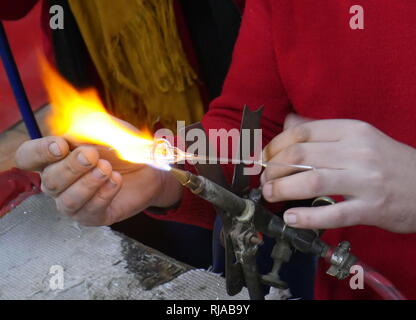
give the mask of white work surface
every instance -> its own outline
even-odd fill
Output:
[[[224,279],[217,275],[203,270],[192,270],[187,266],[168,257],[106,227],[79,227],[77,223],[58,213],[53,200],[41,194],[29,198],[0,220],[0,299],[163,299],[249,299],[245,288],[238,296],[230,297],[226,294]],[[64,289],[51,290],[50,283],[53,276],[51,266],[63,266]]]

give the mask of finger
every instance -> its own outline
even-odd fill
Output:
[[[73,183],[86,173],[96,166],[99,156],[97,150],[93,147],[82,146],[84,147],[79,147],[72,152],[64,159],[45,168],[42,174],[42,181],[41,188],[44,193],[53,197],[57,196]]]
[[[56,201],[58,210],[61,212],[71,216],[75,214],[79,210],[88,202],[107,180],[111,173],[112,169],[111,165],[108,161],[100,159],[95,168],[83,176],[69,187],[57,197]]]
[[[328,229],[344,227],[362,224],[361,220],[362,212],[361,214],[362,203],[358,200],[349,200],[332,205],[319,207],[302,208],[290,208],[284,215],[284,220],[287,225],[297,228],[312,229]]]
[[[309,142],[331,142],[338,141],[343,137],[353,132],[362,123],[361,121],[337,119],[337,120],[332,119],[330,120],[321,120],[308,122],[295,126],[284,131],[273,139],[263,150],[263,157],[264,161],[268,161],[275,155],[285,148],[296,143]]]
[[[117,172],[112,172],[110,178],[106,181],[89,201],[84,205],[82,209],[77,212],[73,217],[76,220],[82,224],[88,226],[94,226],[111,225],[115,220],[117,218],[112,215],[113,211],[111,207],[111,203],[114,198],[118,193],[121,187],[122,183],[122,176]]]
[[[264,171],[264,177],[262,181],[266,182],[275,179],[297,172],[299,169],[287,166],[272,165],[274,163],[292,164],[296,165],[311,166],[315,168],[342,169],[346,167],[349,162],[348,156],[345,156],[339,152],[345,149],[342,144],[342,142],[325,142],[321,143],[317,142],[312,142],[310,143],[300,143],[294,144],[284,149],[272,157],[269,162],[270,163]]]
[[[299,115],[294,113],[291,113],[287,115],[285,120],[284,123],[284,130],[286,130],[296,126],[307,122],[314,121],[315,119],[303,117]]]
[[[67,155],[69,151],[69,147],[67,142],[63,138],[50,136],[48,137],[26,141],[20,146],[16,152],[15,159],[17,167],[24,170],[30,170],[34,171],[41,170],[46,166],[52,163],[59,161]]]
[[[332,195],[343,195],[347,196],[356,194],[362,186],[362,179],[357,175],[352,173],[348,170],[317,169],[299,173],[289,176],[267,182],[262,188],[264,198],[269,202],[274,202],[290,200],[297,200],[308,199],[321,196]]]

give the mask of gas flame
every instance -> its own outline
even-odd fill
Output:
[[[94,144],[106,146],[114,150],[119,158],[126,161],[134,163],[149,164],[164,169],[168,170],[168,163],[172,161],[168,141],[155,141],[149,133],[135,130],[125,127],[114,118],[106,111],[96,90],[92,88],[83,90],[77,90],[60,75],[53,68],[42,56],[40,60],[42,71],[43,80],[52,106],[52,110],[47,120],[48,125],[54,135],[61,135],[82,143]]]

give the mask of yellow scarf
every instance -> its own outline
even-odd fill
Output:
[[[146,126],[151,130],[153,124],[159,120],[164,127],[176,129],[176,120],[184,120],[188,123],[199,121],[203,114],[203,107],[198,88],[195,82],[197,77],[188,62],[181,44],[180,37],[177,30],[173,5],[173,0],[69,0],[70,6],[77,22],[91,57],[104,85],[107,108],[116,115],[140,127]]]

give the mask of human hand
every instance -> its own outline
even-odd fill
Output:
[[[270,202],[306,199],[328,195],[342,195],[345,201],[330,206],[311,208],[290,208],[284,215],[285,223],[296,228],[321,229],[335,228],[356,225],[371,225],[395,232],[406,233],[416,232],[416,149],[396,141],[369,124],[361,121],[353,120],[322,120],[314,121],[291,114],[286,118],[284,131],[273,139],[263,151],[264,161],[314,166],[315,170],[293,173],[290,168],[270,166],[263,172],[261,179],[264,198]]]
[[[119,159],[111,152],[107,148],[88,145],[74,146],[73,141],[70,142],[61,137],[48,137],[39,139],[27,141],[20,146],[15,155],[17,165],[20,169],[41,171],[41,188],[44,193],[54,198],[59,211],[70,216],[82,224],[91,226],[104,225],[109,225],[127,218],[151,206],[167,207],[177,202],[181,196],[182,189],[178,182],[167,173],[144,165],[139,165],[126,162]]]

